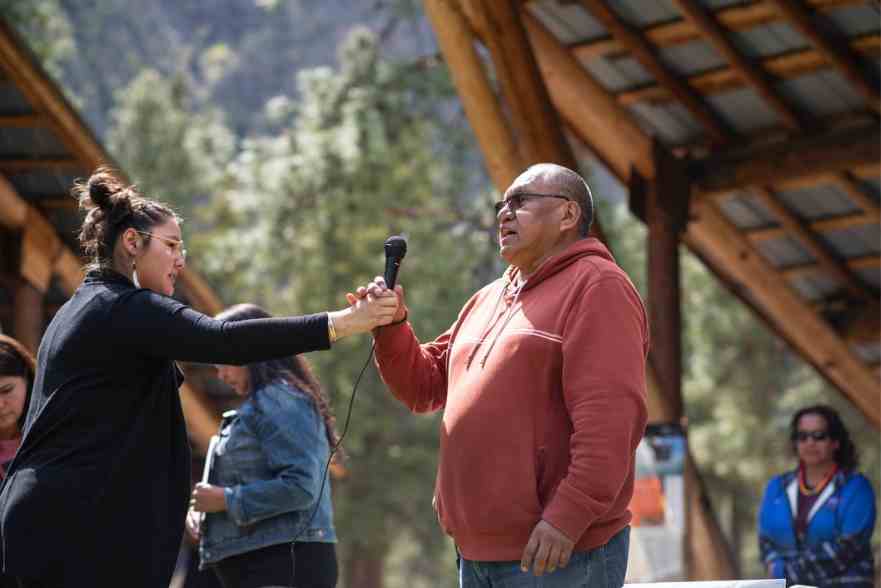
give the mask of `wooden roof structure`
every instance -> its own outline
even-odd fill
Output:
[[[54,312],[73,292],[82,280],[84,260],[80,258],[76,238],[83,216],[70,192],[76,178],[88,177],[100,164],[118,167],[14,30],[0,18],[0,264],[0,322],[5,330],[35,351],[45,326]],[[206,400],[205,382],[196,371],[187,370],[187,377],[200,384],[182,386],[181,397],[190,434],[198,448],[204,449],[219,423],[216,409]],[[224,308],[220,299],[196,272],[188,268],[180,276],[177,295],[195,308],[208,314],[215,314]]]
[[[685,185],[679,194],[665,194],[665,206],[683,208],[682,240],[732,289],[859,408],[877,428],[881,422],[881,315],[878,308],[881,283],[881,245],[879,115],[879,57],[881,50],[879,3],[871,0],[557,0],[509,1],[425,1],[430,16],[467,108],[492,175],[501,190],[528,163],[544,159],[564,161],[541,142],[561,142],[547,137],[572,134],[630,190],[632,207],[644,218],[645,204],[638,187],[652,182],[678,164]],[[486,49],[494,74],[482,89],[457,63],[476,41]],[[494,136],[482,129],[493,116],[501,119]],[[485,67],[479,53],[473,66]],[[452,33],[460,35],[455,41],[443,42]]]
[[[876,429],[881,423],[881,315],[878,308],[881,283],[881,160],[879,64],[881,53],[881,9],[877,0],[424,0],[425,8],[496,187],[502,192],[527,165],[547,160],[578,169],[575,147],[585,149],[629,190],[631,209],[648,225],[649,283],[648,303],[652,331],[650,414],[657,420],[677,420],[684,415],[681,390],[681,320],[678,245],[683,242],[731,290],[860,410]],[[732,578],[735,570],[691,459],[687,479],[691,579]]]

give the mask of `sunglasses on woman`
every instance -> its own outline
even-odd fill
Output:
[[[799,431],[795,434],[794,439],[799,442],[805,442],[809,439],[813,439],[815,441],[824,441],[830,438],[830,435],[828,431]]]

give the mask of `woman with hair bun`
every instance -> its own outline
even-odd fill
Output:
[[[761,558],[772,578],[786,578],[788,584],[805,584],[823,588],[831,587],[872,588],[874,580],[874,565],[871,540],[876,514],[875,494],[867,478],[857,471],[857,453],[848,431],[837,412],[827,405],[813,405],[797,411],[790,422],[790,442],[799,461],[797,469],[775,477],[767,484],[759,514],[759,543]]]
[[[31,353],[26,350],[23,345],[13,338],[0,334],[0,481],[6,477],[6,470],[21,442],[21,435],[25,418],[25,410],[29,401],[35,373],[35,361]]]
[[[168,586],[182,537],[190,487],[190,449],[177,390],[183,379],[173,360],[239,365],[328,348],[338,338],[367,331],[390,322],[398,305],[394,296],[375,298],[339,311],[292,317],[232,321],[217,320],[193,310],[170,296],[186,261],[179,219],[170,207],[142,195],[107,169],[101,169],[75,187],[82,206],[89,209],[78,237],[90,263],[84,282],[55,315],[42,339],[38,353],[36,377],[20,448],[9,468],[0,498],[0,527],[3,570],[24,586]]]

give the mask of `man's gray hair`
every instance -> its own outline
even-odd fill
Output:
[[[580,174],[566,167],[551,163],[540,163],[532,166],[526,170],[540,173],[544,181],[558,193],[569,198],[578,203],[582,212],[578,230],[580,237],[588,237],[595,214],[594,202],[591,191],[587,183]]]

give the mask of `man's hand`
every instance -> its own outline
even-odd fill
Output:
[[[198,483],[193,490],[190,505],[193,510],[206,513],[211,512],[222,512],[227,510],[225,496],[223,487],[202,483]]]
[[[351,305],[355,305],[358,301],[371,297],[376,297],[383,296],[389,290],[382,276],[376,276],[374,280],[366,285],[358,288],[355,293],[346,293],[347,302]],[[403,321],[407,315],[404,297],[404,291],[402,285],[396,285],[394,292],[397,297],[398,305],[397,310],[391,322],[396,323]]]
[[[568,537],[542,519],[534,528],[523,554],[521,561],[521,570],[527,573],[532,566],[534,575],[540,576],[546,571],[551,574],[559,567],[566,567],[570,559],[574,544]]]

